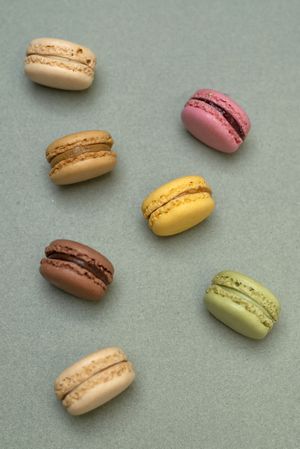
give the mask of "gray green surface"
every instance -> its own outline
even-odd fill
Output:
[[[300,386],[299,375],[300,318],[299,297],[299,168],[299,1],[170,1],[133,1],[1,0],[1,110],[0,114],[1,232],[1,449],[297,449],[299,445]],[[108,345],[121,345],[136,366],[137,381],[126,393],[105,406],[83,417],[70,417],[55,398],[52,383],[58,373],[81,356]],[[261,342],[251,341],[231,331],[208,315],[201,299],[214,274],[224,269],[238,270],[262,282],[278,296],[282,305],[282,316],[270,335]],[[44,246],[54,238],[72,238],[101,250],[116,266],[116,278],[105,300],[95,305],[70,297],[47,284],[37,271]],[[149,230],[138,208],[146,193],[171,178],[190,174],[202,174],[212,186],[217,206],[213,215],[196,229],[168,239],[156,238]],[[186,99],[199,87],[211,87],[229,94],[244,106],[252,120],[252,130],[244,146],[234,156],[223,155],[201,145],[183,130],[179,114]],[[47,36],[66,38],[90,47],[98,56],[97,78],[91,90],[81,93],[61,92],[33,85],[23,74],[22,62],[27,43],[34,37]],[[109,176],[83,184],[58,189],[47,179],[48,165],[44,157],[45,147],[58,136],[94,127],[111,131],[119,156],[118,168]]]

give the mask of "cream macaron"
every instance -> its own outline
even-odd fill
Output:
[[[79,132],[67,135],[56,140],[49,145],[46,150],[46,157],[52,168],[49,173],[50,178],[55,184],[60,185],[72,184],[94,178],[102,175],[112,170],[116,164],[117,160],[117,154],[111,149],[113,145],[113,140],[111,136],[107,131],[95,130]]]
[[[168,236],[180,233],[198,224],[208,217],[213,211],[215,204],[212,195],[211,189],[203,177],[197,176],[187,176],[172,180],[152,192],[144,201],[142,205],[142,213],[147,220],[150,228],[154,233],[160,236]]]
[[[115,346],[97,351],[81,359],[65,370],[59,375],[55,382],[54,388],[57,397],[71,415],[81,415],[90,411],[100,406],[114,398],[122,392],[133,382],[135,375],[133,365],[128,361],[124,352]]]
[[[96,56],[90,49],[81,45],[65,40],[53,38],[38,38],[31,41],[27,48],[25,62],[25,74],[33,81],[42,85],[54,88],[66,90],[83,90],[90,87],[94,78],[96,62]]]

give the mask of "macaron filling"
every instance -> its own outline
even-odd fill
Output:
[[[194,100],[208,104],[220,113],[221,113],[224,118],[231,126],[239,136],[242,140],[245,140],[245,134],[243,128],[231,113],[215,102],[209,99],[201,97],[192,97],[189,101]]]
[[[80,72],[85,74],[90,77],[94,77],[94,69],[90,67],[90,66],[79,61],[74,60],[67,58],[59,56],[49,56],[34,54],[32,54],[25,57],[25,64],[39,64],[51,66],[69,70],[73,72]]]
[[[214,280],[212,285],[207,289],[206,293],[209,294],[211,293],[229,299],[235,303],[243,306],[247,310],[252,313],[256,315],[262,324],[268,328],[272,328],[274,324],[277,320],[272,311],[264,304],[256,299],[254,294],[253,296],[254,289],[248,291],[244,290],[238,290],[237,284],[233,287],[223,284],[222,279],[224,278],[216,276]]]
[[[220,290],[221,289],[229,294],[234,298],[234,297],[242,301],[242,302],[245,301],[252,305],[256,307],[269,319],[275,322],[276,321],[272,316],[267,308],[263,306],[258,302],[254,299],[243,292],[238,291],[232,288],[225,286],[221,286],[216,284],[214,287],[214,285],[210,288],[214,289],[215,286],[216,288]]]
[[[201,186],[203,187],[193,188],[189,189],[176,195],[164,202],[163,202],[157,207],[151,210],[150,214],[148,216],[149,220],[151,218],[152,214],[172,201],[184,196],[202,193],[207,193],[211,194],[211,190],[207,187]]]
[[[69,392],[62,398],[62,402],[64,406],[68,409],[72,407],[76,403],[95,388],[102,386],[105,388],[105,384],[114,380],[117,378],[121,378],[124,374],[133,372],[133,368],[131,363],[126,360],[109,366],[93,375],[83,382],[78,384]],[[129,385],[126,382],[121,391]],[[104,402],[107,402],[108,397]],[[111,398],[115,396],[114,393]],[[103,399],[101,401],[103,404]],[[101,400],[101,394],[100,397]]]
[[[62,260],[67,261],[73,263],[82,268],[88,271],[94,275],[94,276],[100,280],[107,286],[110,282],[108,276],[106,275],[104,267],[99,267],[94,264],[90,262],[87,262],[79,258],[79,257],[68,254],[66,254],[59,252],[53,252],[49,254],[47,254],[47,258],[50,259]]]
[[[78,381],[73,387],[73,388],[68,391],[64,394],[62,395],[61,400],[64,401],[68,401],[68,396],[70,395],[77,389],[87,382],[91,382],[91,379],[99,377],[99,374],[111,369],[112,368],[116,366],[127,362],[126,358],[123,359],[125,360],[121,360],[117,362],[111,364],[95,372],[90,376],[81,381]],[[74,374],[74,375],[76,379],[77,373]],[[88,370],[89,366],[85,368]],[[68,406],[67,404],[64,405]]]
[[[89,67],[93,69],[96,64],[96,60],[95,56],[92,56],[90,51],[87,52],[87,50],[80,47],[76,49],[68,46],[68,45],[56,45],[48,43],[49,44],[30,44],[27,50],[26,56],[30,56],[60,59],[67,62],[72,61]]]
[[[268,313],[271,319],[275,322],[278,320],[280,311],[280,306],[278,302],[274,297],[270,291],[269,295],[266,291],[262,291],[249,279],[241,278],[225,273],[220,273],[216,275],[212,282],[213,285],[217,285],[232,292],[237,294],[244,295],[263,309]]]
[[[111,152],[111,148],[109,145],[105,144],[93,143],[95,144],[90,144],[86,146],[78,146],[74,148],[67,150],[62,153],[61,153],[56,156],[51,160],[50,161],[51,167],[53,167],[59,163],[60,162],[64,160],[75,158],[85,153],[90,153],[90,152],[94,153],[99,152]]]
[[[48,54],[42,53],[44,54],[32,53],[27,53],[27,56],[33,56],[46,58],[50,58],[51,60],[54,58],[58,60],[60,60],[68,62],[75,62],[89,67],[89,66],[88,62],[86,65],[84,62],[77,60],[73,58],[69,58],[64,56],[54,55]],[[90,63],[90,60],[89,61]]]

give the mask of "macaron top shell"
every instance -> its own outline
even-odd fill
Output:
[[[93,146],[100,145],[106,145],[108,150],[111,148],[114,142],[111,136],[107,131],[97,130],[88,130],[90,131],[85,131],[73,133],[69,134],[57,139],[48,146],[46,150],[46,157],[49,163],[53,158],[69,150],[71,150],[77,147],[90,147],[93,152]]]
[[[278,320],[281,308],[279,301],[271,291],[252,278],[238,272],[230,271],[224,271],[217,274],[212,281],[212,284],[225,288],[232,289],[233,293],[239,292],[246,296],[265,311],[275,323]]]
[[[68,41],[62,39],[52,38],[38,38],[32,40],[28,46],[26,54],[27,56],[32,55],[36,55],[53,56],[63,58],[83,64],[92,69],[94,69],[96,65],[96,57],[94,53],[88,48],[78,44]]]
[[[47,257],[53,253],[60,253],[76,257],[88,263],[92,263],[97,267],[104,269],[107,276],[109,282],[112,282],[113,277],[114,273],[114,268],[110,261],[104,256],[97,251],[93,249],[86,245],[70,240],[59,239],[53,241],[46,247],[45,252]]]
[[[247,114],[242,107],[231,98],[227,95],[211,89],[201,89],[196,91],[187,103],[186,105],[191,105],[193,106],[197,105],[197,98],[202,99],[213,102],[218,106],[223,108],[231,114],[236,120],[241,127],[245,136],[247,135],[250,130],[251,126],[250,120]],[[210,106],[209,103],[205,103],[211,108],[214,106]]]
[[[177,178],[161,186],[148,195],[146,199],[142,202],[142,209],[143,215],[147,218],[157,209],[161,207],[165,204],[181,195],[185,194],[201,192],[206,192],[211,193],[211,189],[205,180],[205,179],[199,176],[187,176],[185,177]]]

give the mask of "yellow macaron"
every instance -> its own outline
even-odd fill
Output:
[[[212,195],[211,189],[203,177],[197,176],[187,176],[175,179],[163,185],[155,190],[147,196],[142,205],[142,212],[144,216],[148,221],[149,226],[156,235],[163,236],[168,236],[180,233],[198,224],[208,217],[213,211],[215,204]]]

